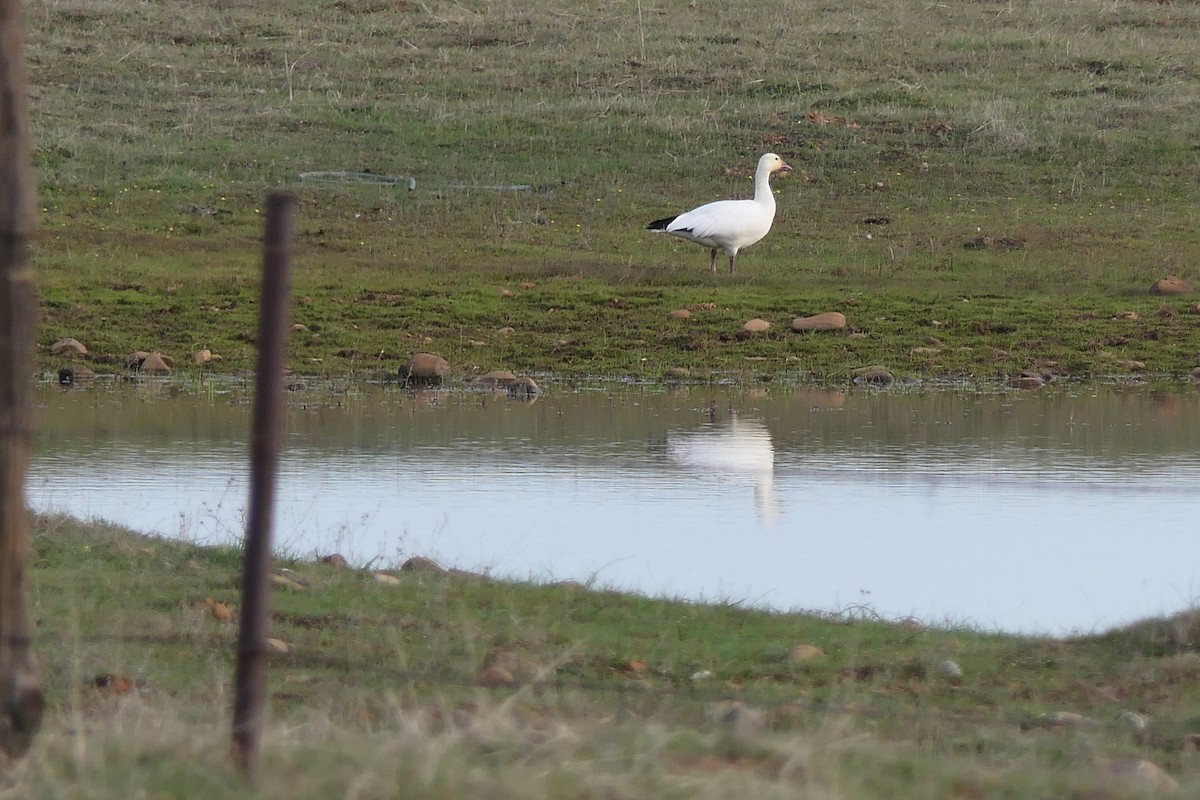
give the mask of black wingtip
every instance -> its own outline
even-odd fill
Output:
[[[660,230],[665,231],[669,224],[677,217],[670,217],[656,220],[651,222],[647,227],[648,230]]]

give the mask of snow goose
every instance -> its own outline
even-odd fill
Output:
[[[778,171],[792,171],[791,167],[776,153],[766,153],[759,159],[755,176],[755,192],[752,200],[724,200],[709,203],[682,214],[653,221],[648,226],[649,230],[663,232],[711,248],[710,268],[716,273],[717,251],[722,248],[728,256],[731,275],[735,270],[738,251],[761,240],[770,231],[777,206],[769,181],[771,175]]]

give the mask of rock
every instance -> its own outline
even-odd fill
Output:
[[[264,647],[269,654],[284,655],[290,652],[290,647],[285,641],[275,638],[266,638],[264,641]]]
[[[881,365],[873,365],[854,370],[852,374],[852,382],[858,385],[873,385],[883,387],[891,386],[895,380],[894,375],[885,367]]]
[[[746,742],[762,735],[767,727],[767,715],[761,710],[748,707],[735,701],[721,719],[726,732],[734,741]]]
[[[402,585],[403,581],[400,578],[394,575],[382,572],[372,572],[372,578],[375,582],[383,585],[392,586]]]
[[[533,399],[541,394],[540,388],[531,377],[523,377],[508,385],[507,390],[510,397],[522,399]]]
[[[196,364],[205,364],[211,362],[213,359],[213,355],[211,350],[206,348],[198,351],[193,355],[193,359]]]
[[[476,682],[479,686],[491,688],[514,687],[517,683],[515,677],[507,670],[499,666],[494,665],[483,668],[477,677]]]
[[[791,325],[793,332],[814,332],[838,330],[845,329],[847,324],[845,315],[839,312],[825,312],[811,316],[794,318]]]
[[[1171,275],[1160,279],[1154,282],[1149,289],[1150,294],[1173,295],[1190,294],[1194,288],[1180,277]]]
[[[669,318],[679,320],[689,319],[691,315],[691,311],[687,309],[676,309],[668,313]]]
[[[691,682],[702,682],[710,680],[714,677],[714,673],[710,670],[703,670],[693,673],[690,677]]]
[[[518,379],[514,373],[504,370],[492,370],[479,377],[476,381],[481,385],[488,388],[504,388],[517,381]]]
[[[346,558],[339,553],[334,553],[322,557],[321,562],[330,566],[336,569],[349,569],[350,566]]]
[[[150,374],[168,374],[172,371],[170,366],[162,355],[156,352],[152,352],[145,357],[141,362],[138,368],[140,372]]]
[[[825,657],[825,653],[820,647],[809,644],[801,644],[795,646],[790,649],[786,658],[790,663],[800,663]]]
[[[750,320],[743,324],[742,330],[749,333],[761,333],[766,331],[770,328],[770,324],[768,321],[757,318]]]
[[[963,676],[963,670],[955,661],[947,659],[938,662],[934,667],[934,674],[953,684],[958,684],[962,682]]]
[[[691,378],[692,374],[690,369],[683,367],[672,367],[667,370],[665,375],[668,379],[675,380],[686,380]]]
[[[1096,764],[1097,769],[1130,788],[1160,792],[1176,792],[1179,787],[1178,782],[1159,766],[1146,759],[1128,758],[1130,759],[1099,759]]]
[[[1117,362],[1118,366],[1131,372],[1136,371],[1144,370],[1146,366],[1145,362],[1131,359],[1124,359]]]
[[[51,346],[50,351],[53,355],[73,354],[81,356],[87,354],[88,350],[84,345],[74,338],[67,337],[58,340]]]
[[[406,383],[432,385],[440,384],[449,377],[451,369],[449,363],[441,357],[431,353],[417,353],[404,365],[400,368],[399,373],[401,380]]]
[[[514,327],[509,326],[505,326],[497,329],[497,333],[501,335],[506,336],[512,335],[515,331]]]
[[[1094,728],[1099,726],[1098,722],[1074,712],[1057,711],[1044,714],[1039,718],[1039,722],[1042,727],[1054,730],[1062,730],[1070,728]]]
[[[400,567],[401,571],[410,572],[445,574],[447,569],[431,559],[425,557],[415,556],[405,561]]]
[[[1042,376],[1033,374],[1024,373],[1021,375],[1010,379],[1007,383],[1008,387],[1021,390],[1034,390],[1039,389],[1045,386],[1046,382]]]
[[[300,582],[293,579],[285,575],[276,573],[272,573],[270,579],[273,586],[278,589],[299,590],[303,590],[308,588]]]
[[[81,365],[71,365],[61,368],[58,372],[58,381],[60,385],[66,386],[70,386],[91,381],[95,378],[95,373],[88,367]]]
[[[1135,731],[1145,731],[1149,726],[1149,721],[1146,716],[1130,710],[1123,710],[1116,715],[1117,722]]]

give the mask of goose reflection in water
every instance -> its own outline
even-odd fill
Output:
[[[774,448],[768,429],[760,421],[739,419],[735,415],[726,423],[715,424],[693,431],[672,431],[667,434],[667,455],[670,460],[691,470],[711,475],[719,479],[752,479],[759,513],[764,522],[774,522],[780,515],[780,508],[774,485]]]

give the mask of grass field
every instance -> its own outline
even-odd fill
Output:
[[[239,552],[143,538],[111,526],[39,517],[33,542],[39,653],[47,667],[49,705],[45,730],[29,757],[0,778],[0,797],[510,798],[787,797],[808,798],[1130,798],[1194,794],[1200,783],[1195,611],[1094,635],[1060,639],[1002,636],[964,627],[929,628],[914,620],[880,620],[861,607],[837,616],[753,611],[731,603],[705,606],[617,594],[601,586],[510,584],[464,574],[392,569],[389,584],[366,572],[285,558],[289,585],[275,587],[271,633],[290,649],[272,658],[262,780],[254,792],[244,788],[227,755]],[[941,664],[948,659],[962,668],[960,677]]]
[[[160,349],[184,363],[201,347],[220,354],[222,372],[252,367],[262,201],[269,190],[286,187],[299,195],[295,321],[290,364],[298,373],[365,376],[393,371],[415,351],[432,350],[450,359],[460,379],[494,367],[547,375],[658,378],[676,366],[703,378],[842,381],[856,368],[881,362],[901,374],[986,381],[1031,369],[1085,379],[1129,373],[1177,379],[1198,365],[1200,322],[1195,297],[1149,296],[1150,283],[1170,273],[1195,282],[1200,246],[1195,130],[1200,126],[1200,4],[1151,2],[763,3],[715,9],[684,3],[601,2],[573,10],[549,2],[286,1],[269,6],[237,0],[187,8],[123,0],[44,0],[27,4],[35,158],[43,210],[35,256],[43,295],[41,369],[61,364],[44,349],[63,335],[87,344],[92,366],[118,372],[131,350]],[[776,182],[780,208],[773,233],[745,254],[738,275],[709,275],[703,249],[648,233],[647,221],[717,197],[749,195],[752,164],[765,149],[780,151],[798,170]],[[299,175],[319,170],[413,177],[417,187],[304,183]],[[793,316],[844,311],[850,329],[822,336],[790,333]],[[773,323],[767,334],[744,338],[739,327],[754,316]],[[666,317],[681,306],[699,310],[684,323]]]
[[[1105,0],[709,4],[676,0],[589,3],[385,0],[176,3],[136,0],[33,0],[24,5],[40,218],[33,255],[41,293],[38,369],[47,374],[68,362],[48,350],[63,335],[87,344],[86,366],[119,373],[130,351],[161,349],[184,371],[201,347],[221,355],[213,370],[235,374],[253,367],[262,200],[279,187],[300,198],[290,365],[300,374],[358,379],[393,373],[417,350],[443,354],[461,379],[497,367],[563,381],[586,376],[658,380],[678,367],[703,380],[842,382],[863,365],[884,364],[900,375],[988,382],[1027,370],[1084,380],[1133,376],[1183,386],[1200,353],[1197,297],[1149,295],[1150,283],[1169,274],[1200,281],[1200,3]],[[288,561],[307,587],[277,590],[273,632],[292,648],[273,663],[264,781],[246,789],[227,758],[233,630],[213,609],[237,599],[238,556],[56,518],[37,521],[33,586],[51,707],[35,751],[0,777],[0,797],[93,798],[890,798],[1116,798],[1195,794],[1200,787],[1195,614],[1064,640],[1019,638],[854,615],[775,614],[616,595],[598,587],[512,585],[466,576],[401,574],[395,587],[358,572]],[[764,150],[780,152],[797,170],[776,183],[780,211],[771,235],[740,256],[738,275],[709,274],[703,249],[650,235],[646,222],[715,198],[749,195],[752,164]],[[850,329],[807,336],[788,331],[792,317],[841,310]],[[311,171],[414,178],[401,184],[303,182]],[[478,686],[486,666],[505,666],[514,685]],[[757,316],[773,323],[767,334],[742,336],[741,323]],[[788,658],[802,644],[821,648],[814,660]]]

